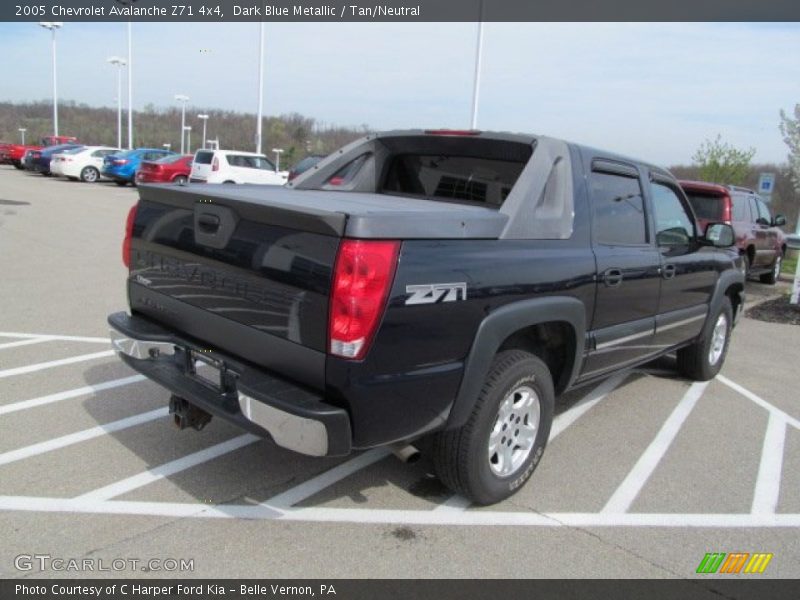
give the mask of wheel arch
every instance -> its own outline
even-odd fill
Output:
[[[530,351],[544,361],[552,371],[553,365],[557,366],[557,377],[553,377],[556,394],[561,393],[576,379],[581,367],[586,329],[585,305],[574,297],[554,296],[515,302],[499,308],[488,315],[479,326],[464,366],[464,374],[447,422],[447,429],[459,427],[467,421],[495,355],[501,350],[518,349]],[[552,340],[548,335],[555,335],[561,345],[548,345]]]

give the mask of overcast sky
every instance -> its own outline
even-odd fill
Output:
[[[688,163],[698,144],[721,133],[724,140],[742,147],[755,146],[757,162],[785,162],[787,150],[778,131],[779,111],[800,102],[800,24],[615,24],[486,23],[478,128],[547,134],[612,150],[665,165]],[[264,114],[298,112],[329,124],[368,125],[374,129],[422,127],[469,127],[477,24],[471,23],[267,23]],[[189,95],[194,106],[256,112],[258,25],[254,23],[134,23],[134,104],[137,109],[149,103],[161,106],[173,105],[176,92]],[[125,24],[67,23],[58,33],[59,97],[98,106],[115,105],[116,83],[114,68],[104,62],[109,55],[126,53]],[[4,73],[0,81],[0,100],[44,100],[52,97],[49,33],[33,24],[0,23],[0,48]]]

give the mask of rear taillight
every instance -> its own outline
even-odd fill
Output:
[[[359,360],[365,356],[381,319],[394,276],[400,245],[399,241],[374,241],[345,239],[341,243],[336,260],[331,297],[329,317],[329,354],[349,359]]]
[[[124,159],[116,159],[111,162],[116,165],[123,165],[127,164],[128,160]]]
[[[131,244],[133,233],[133,228],[137,212],[138,204],[134,204],[129,211],[126,222],[125,236],[123,241],[122,252],[122,259],[125,267],[130,269]]]
[[[219,170],[219,159],[216,155],[213,160],[211,169],[215,172]]]
[[[732,200],[730,196],[725,196],[723,199],[722,217],[722,221],[727,224],[731,224],[732,220]]]

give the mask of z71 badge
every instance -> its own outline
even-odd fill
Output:
[[[406,286],[406,293],[410,294],[405,303],[407,305],[430,304],[446,302],[452,302],[460,300],[466,300],[467,296],[467,286],[463,281],[458,283],[451,283],[412,285]]]

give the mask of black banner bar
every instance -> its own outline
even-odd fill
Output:
[[[212,599],[301,600],[309,598],[334,600],[469,600],[490,599],[507,600],[535,598],[539,600],[576,600],[588,598],[628,599],[735,600],[765,599],[776,600],[797,600],[798,580],[756,580],[748,578],[721,579],[714,577],[686,580],[341,580],[178,580],[157,579],[9,580],[0,581],[0,599],[5,600],[35,599],[40,600],[146,600],[159,599],[208,600]]]
[[[343,21],[366,22],[472,22],[480,20],[491,22],[604,22],[707,21],[730,22],[800,21],[800,2],[796,0],[474,0],[3,0],[0,4],[0,21],[36,21],[45,20],[98,22],[102,21],[201,22],[303,22],[332,22]]]

